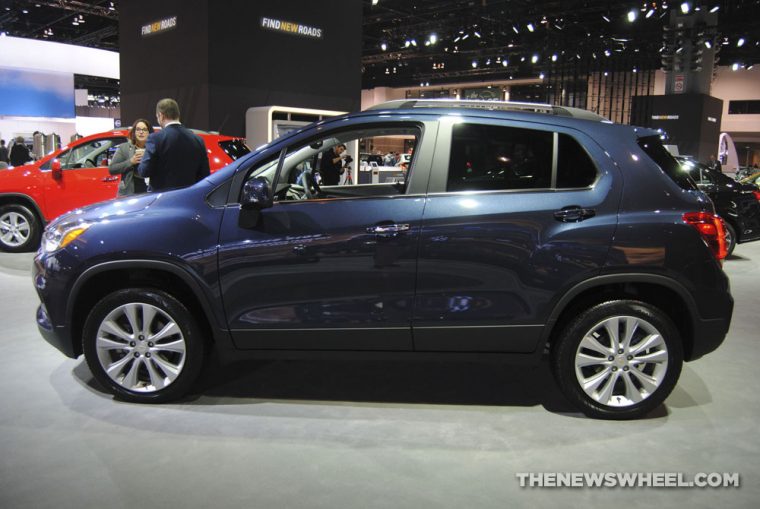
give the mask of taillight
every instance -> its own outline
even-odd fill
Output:
[[[760,191],[753,191],[753,194],[758,201],[760,201]]]
[[[705,243],[710,247],[717,260],[722,260],[727,257],[727,248],[725,236],[725,230],[722,219],[715,215],[704,212],[693,212],[682,215],[684,222],[694,227],[700,234]]]

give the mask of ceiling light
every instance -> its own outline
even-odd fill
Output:
[[[438,39],[436,34],[432,34],[429,36],[429,40],[430,44],[436,44]]]
[[[712,47],[712,43],[709,41],[705,41],[704,44],[709,50]]]
[[[512,27],[513,31],[517,34],[519,34],[519,30],[514,24]]]
[[[709,12],[712,13],[714,13],[718,11],[720,7],[719,5],[715,5]]]
[[[754,66],[754,64],[752,64],[747,67],[746,68],[747,70],[751,70]]]
[[[684,14],[688,14],[690,10],[691,6],[690,6],[689,2],[682,2],[680,6],[681,12]]]
[[[465,34],[462,38],[462,40],[466,40],[469,36],[469,34]]]
[[[506,60],[502,60],[502,65],[503,67],[507,67],[508,65],[508,61]]]
[[[651,9],[646,13],[645,18],[650,18],[654,13],[655,12],[654,9]]]
[[[544,78],[544,73],[540,73],[539,78],[543,80]]]
[[[739,38],[737,42],[737,47],[740,47],[744,45],[745,41],[745,39],[743,38]]]
[[[372,5],[377,5],[379,2],[379,0],[372,0]]]
[[[539,58],[540,57],[536,54],[534,54],[531,58],[531,62],[534,64],[538,62]]]
[[[633,9],[629,11],[627,15],[627,18],[629,22],[633,22],[635,21],[637,17],[637,13],[635,9],[634,11]]]
[[[417,45],[416,39],[412,39],[411,42],[412,45],[416,47]]]
[[[609,57],[611,54],[609,50],[607,49],[606,48],[604,52],[605,56]]]
[[[558,58],[557,54],[553,54],[551,58],[552,61],[555,62],[556,62]]]
[[[605,21],[609,23],[610,21],[610,20],[606,15],[602,15],[602,17]]]
[[[405,39],[404,47],[409,47],[411,43],[410,42],[408,39],[406,41]]]
[[[475,31],[474,30],[473,35],[477,37],[477,38],[481,38],[481,36],[479,32]]]
[[[534,27],[532,23],[528,23],[526,26],[530,32],[534,32]]]
[[[454,40],[454,42],[458,42],[461,38],[461,36],[457,36]]]
[[[477,60],[473,60],[471,64],[473,68],[477,68],[478,64]]]
[[[739,69],[739,65],[738,63],[734,63],[731,67],[732,70],[735,71]]]

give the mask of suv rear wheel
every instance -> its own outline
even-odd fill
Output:
[[[35,214],[28,208],[19,204],[10,204],[0,207],[0,248],[5,251],[10,252],[22,252],[34,250],[39,244],[41,232],[41,225]]]
[[[100,301],[92,310],[85,324],[83,338],[83,349],[89,368],[98,381],[120,399],[132,402],[149,403],[159,403],[178,398],[187,392],[200,372],[204,354],[203,340],[196,322],[185,306],[171,295],[158,290],[133,288],[116,291]]]
[[[654,306],[634,300],[616,300],[594,306],[582,313],[564,329],[553,351],[552,367],[560,388],[572,403],[590,417],[613,419],[632,419],[646,415],[662,403],[674,388],[682,369],[683,353],[681,339],[676,328],[668,316]]]

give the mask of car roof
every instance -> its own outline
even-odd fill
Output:
[[[531,122],[571,128],[592,134],[599,130],[614,133],[618,136],[636,138],[651,136],[661,136],[661,132],[654,129],[614,123],[607,119],[591,111],[575,108],[537,103],[522,103],[498,101],[483,101],[430,99],[428,100],[397,100],[378,104],[360,112],[332,118],[322,122],[325,124],[350,118],[356,118],[381,115],[386,116],[400,116],[411,118],[433,115],[438,116],[454,115],[481,118],[492,118]]]
[[[467,100],[441,99],[408,99],[406,100],[397,100],[380,103],[367,109],[370,110],[437,108],[475,109],[491,111],[517,111],[538,113],[612,123],[607,118],[585,109],[539,103],[504,101]]]

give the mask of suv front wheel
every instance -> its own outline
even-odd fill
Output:
[[[644,416],[661,404],[671,392],[679,378],[683,361],[683,350],[680,335],[669,317],[652,305],[632,300],[617,300],[599,304],[586,310],[565,328],[553,350],[552,359],[553,372],[562,391],[572,403],[590,417],[610,419],[632,419]]]
[[[36,249],[40,242],[41,230],[40,222],[35,214],[28,208],[19,204],[9,204],[0,207],[0,248],[5,251],[10,252],[20,252],[31,251]]]
[[[179,301],[167,293],[158,290],[145,288],[132,288],[117,291],[102,299],[91,311],[85,324],[83,338],[83,349],[88,366],[97,380],[118,398],[126,401],[142,403],[159,403],[178,398],[187,392],[200,372],[204,355],[203,339],[197,324],[187,308]]]

